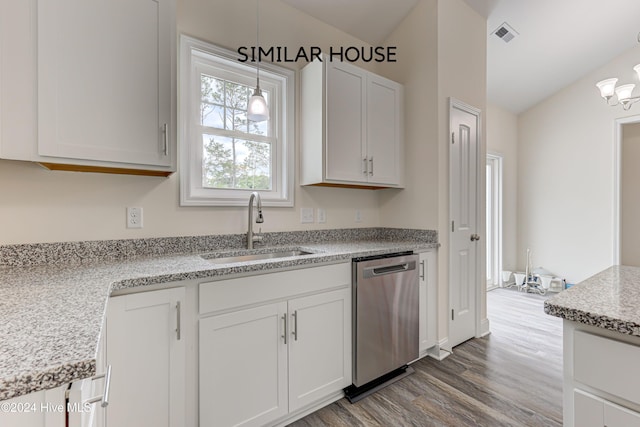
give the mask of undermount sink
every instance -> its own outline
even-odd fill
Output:
[[[218,264],[233,263],[251,261],[290,257],[309,255],[313,253],[301,250],[287,250],[285,251],[281,251],[251,254],[222,257],[203,256],[203,258],[210,262]]]

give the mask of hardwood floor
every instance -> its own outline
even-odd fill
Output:
[[[441,362],[426,357],[412,365],[417,372],[354,404],[342,399],[290,425],[295,427],[414,426],[562,426],[562,320],[543,313],[543,302],[546,297],[505,289],[496,289],[488,293],[488,310],[492,332],[488,337],[468,341],[454,348],[453,354]]]

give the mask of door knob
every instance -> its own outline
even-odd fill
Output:
[[[470,238],[471,241],[476,241],[480,240],[480,236],[477,234],[472,234]]]

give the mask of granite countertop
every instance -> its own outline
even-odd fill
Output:
[[[545,301],[544,309],[547,314],[629,335],[640,336],[640,268],[628,266],[613,266],[601,272]]]
[[[0,246],[0,401],[32,392],[56,387],[75,380],[93,376],[96,372],[96,354],[104,319],[108,297],[117,290],[185,280],[212,278],[240,273],[255,273],[288,268],[302,268],[324,263],[349,262],[352,257],[373,255],[410,250],[420,250],[438,247],[436,240],[422,239],[356,240],[347,240],[267,247],[256,250],[267,252],[276,247],[305,250],[314,253],[310,255],[228,264],[215,264],[205,258],[242,254],[247,252],[238,248],[231,250],[216,249],[197,253],[148,255],[106,260],[91,257],[73,262],[50,262],[46,264],[29,265],[22,251],[39,249],[46,257],[52,257],[48,251],[38,247],[20,248],[13,247],[3,253]],[[77,254],[79,246],[70,251]]]

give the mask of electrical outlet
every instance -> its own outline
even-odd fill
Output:
[[[143,207],[127,207],[126,212],[127,224],[127,228],[143,228]]]
[[[303,223],[313,223],[314,221],[314,209],[312,208],[301,208],[300,211],[300,222]]]
[[[318,223],[326,223],[326,213],[325,209],[322,208],[318,208],[317,211],[317,217]]]
[[[361,210],[357,209],[355,212],[355,222],[358,223],[362,222],[363,218]]]

